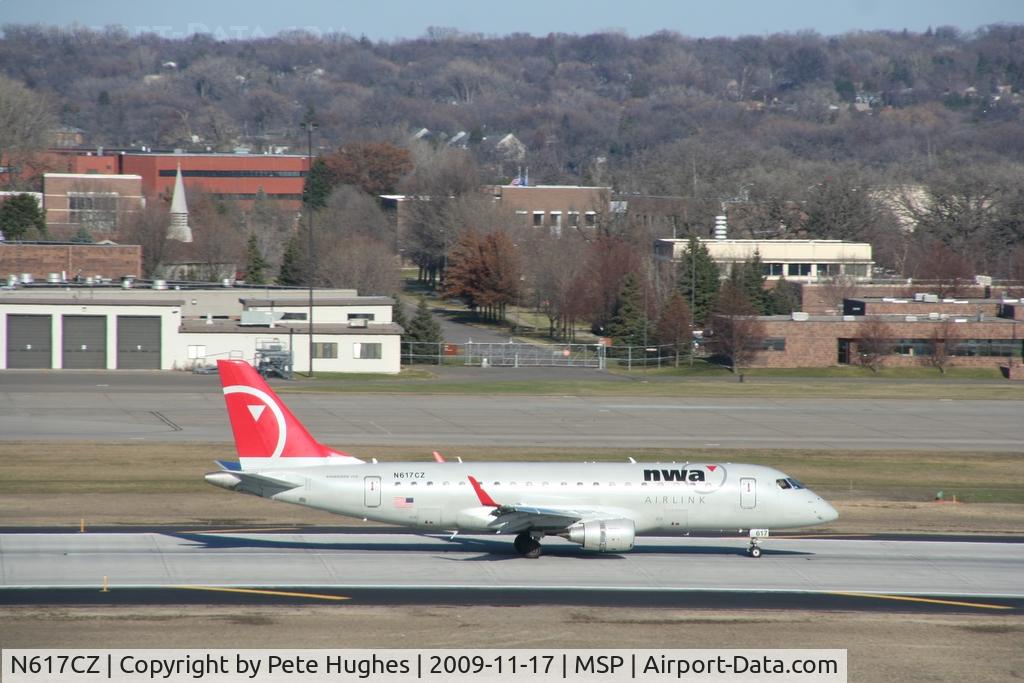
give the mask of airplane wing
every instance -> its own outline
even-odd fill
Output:
[[[549,531],[562,531],[590,514],[580,511],[543,508],[533,506],[513,505],[503,505],[494,509],[491,514],[496,519],[487,525],[499,533],[517,533],[528,530]]]
[[[596,520],[622,517],[618,513],[596,509],[586,509],[551,507],[543,507],[519,504],[498,504],[483,488],[479,481],[470,475],[468,478],[482,505],[495,508],[490,513],[495,519],[487,525],[499,533],[517,533],[531,530],[557,532],[562,531],[576,523],[585,520]]]

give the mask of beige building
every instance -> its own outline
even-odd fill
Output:
[[[43,202],[48,230],[56,238],[68,238],[84,227],[95,237],[115,232],[126,215],[141,211],[146,204],[142,192],[142,177],[137,175],[77,174],[46,173],[43,177]]]
[[[873,263],[871,244],[835,240],[770,240],[736,239],[700,239],[701,244],[707,248],[710,256],[718,265],[723,277],[728,275],[734,265],[750,260],[755,254],[759,255],[767,279],[775,280],[783,278],[796,282],[814,282],[844,275],[859,281],[871,280]],[[685,239],[658,239],[654,247],[656,259],[678,262],[685,254],[689,241]]]

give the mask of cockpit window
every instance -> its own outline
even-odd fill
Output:
[[[804,484],[793,478],[788,478],[787,480],[794,489],[802,489],[806,488]]]
[[[792,487],[788,479],[781,478],[776,480],[777,485],[782,489],[788,489]]]

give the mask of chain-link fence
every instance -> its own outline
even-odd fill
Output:
[[[612,366],[620,367],[628,370],[641,368],[670,367],[688,361],[691,350],[670,345],[654,346],[607,346],[599,344],[544,344],[513,342],[507,343],[467,343],[463,344],[407,342],[402,344],[402,364],[464,365],[486,367],[571,367],[603,369]]]

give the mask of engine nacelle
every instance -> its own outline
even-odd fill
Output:
[[[633,520],[625,519],[614,519],[580,522],[568,528],[566,537],[569,541],[580,544],[586,549],[604,552],[619,552],[632,550],[634,546],[635,532],[635,524]]]

